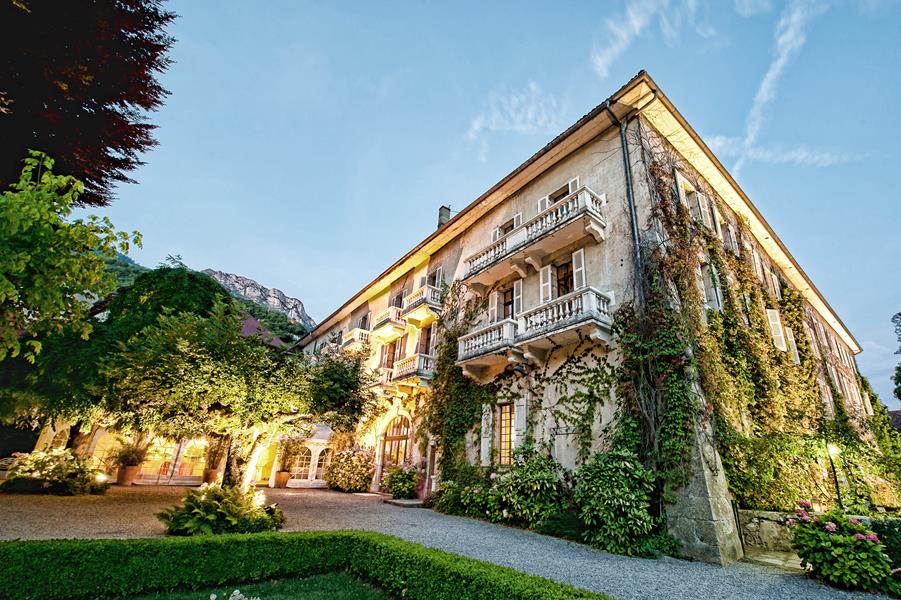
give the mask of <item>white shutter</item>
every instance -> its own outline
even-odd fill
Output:
[[[752,264],[755,274],[759,280],[763,279],[761,263],[760,257],[756,249],[752,247],[751,250]]]
[[[584,261],[584,249],[581,248],[572,253],[573,274],[574,290],[578,290],[586,286],[586,277]]]
[[[492,231],[492,235],[491,240],[492,242],[498,240],[501,236],[501,231],[499,226],[495,227]]]
[[[793,330],[789,327],[785,327],[784,329],[787,343],[788,347],[792,354],[794,364],[799,365],[801,363],[799,355],[795,338],[793,334]]]
[[[770,329],[773,340],[774,346],[783,351],[787,350],[784,332],[778,310],[772,309],[766,309]]]
[[[514,213],[513,222],[514,228],[518,228],[521,225],[522,221],[522,213],[520,212],[515,214]]]
[[[513,318],[518,318],[518,317],[522,311],[522,287],[523,279],[518,279],[513,282]]]
[[[526,432],[526,423],[527,399],[525,395],[521,395],[514,400],[513,413],[514,411],[513,426],[513,447],[518,448],[521,444]]]
[[[434,272],[434,279],[436,287],[440,287],[443,283],[443,267],[439,265]]]
[[[495,323],[498,319],[498,308],[500,301],[500,291],[492,291],[489,297],[488,317],[489,323]]]
[[[553,287],[553,280],[552,265],[547,265],[549,266],[542,267],[539,273],[540,277],[540,303],[544,304],[548,302],[552,299]]]
[[[549,205],[549,196],[544,196],[538,200],[538,211],[539,213],[547,209]]]
[[[733,253],[738,254],[739,252],[739,246],[735,228],[731,221],[728,225],[728,229],[731,242],[731,249]]]
[[[700,207],[701,219],[704,225],[708,227],[709,229],[714,230],[713,220],[711,212],[710,203],[711,202],[706,196],[698,195],[698,199]]]
[[[575,177],[568,182],[568,190],[569,194],[571,194],[575,192],[580,186],[579,185],[579,178]]]
[[[427,350],[428,355],[433,356],[435,355],[437,335],[437,322],[433,322],[430,326],[429,344]]]
[[[771,270],[770,273],[772,281],[774,293],[779,299],[782,299],[782,295],[780,281],[778,276],[775,272]]]
[[[493,406],[489,404],[484,404],[482,412],[481,427],[480,462],[482,466],[489,466],[491,463],[491,443],[493,431]]]
[[[714,226],[714,230],[718,238],[722,240],[723,238],[723,231],[722,231],[720,214],[715,201],[711,199],[710,202],[712,210],[713,216]]]

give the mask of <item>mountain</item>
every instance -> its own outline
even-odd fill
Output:
[[[306,312],[303,303],[298,299],[287,296],[281,291],[275,288],[266,288],[252,279],[234,274],[211,269],[206,269],[202,271],[216,280],[231,293],[240,299],[244,299],[262,307],[284,314],[288,322],[300,324],[308,331],[313,329],[316,324]]]

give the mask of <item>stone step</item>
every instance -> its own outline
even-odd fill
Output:
[[[755,564],[779,568],[784,570],[800,572],[804,570],[801,565],[801,561],[796,553],[749,547],[746,550],[744,561]]]

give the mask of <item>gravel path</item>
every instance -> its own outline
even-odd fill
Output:
[[[286,531],[360,529],[387,533],[428,546],[506,566],[582,588],[602,592],[621,600],[642,599],[714,599],[767,600],[782,598],[795,600],[854,599],[875,599],[873,595],[848,593],[828,588],[797,574],[745,563],[724,567],[667,558],[656,560],[637,559],[602,553],[572,542],[464,518],[441,515],[430,510],[394,507],[384,504],[379,497],[341,494],[324,490],[266,490],[270,501],[278,502],[288,517]],[[106,496],[66,497],[0,495],[0,539],[40,539],[70,537],[143,537],[163,534],[163,527],[152,514],[161,508],[175,503],[184,491],[180,487],[139,487],[125,489],[113,487]]]

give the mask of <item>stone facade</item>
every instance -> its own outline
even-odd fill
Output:
[[[400,415],[412,423],[404,460],[421,463],[430,491],[438,478],[433,445],[413,443],[418,420],[415,398],[427,397],[437,332],[434,323],[441,306],[438,290],[456,279],[465,283],[469,296],[485,303],[469,334],[460,337],[458,363],[466,375],[481,382],[493,381],[503,372],[510,403],[486,408],[481,425],[467,439],[467,456],[473,463],[491,465],[522,441],[527,428],[566,469],[578,466],[581,454],[573,429],[555,418],[562,391],[556,384],[535,388],[535,373],[551,374],[569,358],[589,347],[585,360],[618,363],[612,320],[613,311],[636,298],[636,237],[658,234],[640,149],[629,141],[639,126],[664,140],[678,153],[685,180],[705,180],[720,200],[697,217],[723,238],[731,231],[736,243],[745,242],[759,262],[758,276],[778,294],[777,280],[797,289],[806,297],[810,326],[855,415],[872,411],[852,377],[853,355],[861,349],[738,186],[646,73],[639,75],[450,220],[439,219],[440,228],[364,288],[300,342],[305,352],[317,352],[337,344],[346,347],[370,345],[369,366],[380,373],[379,391],[388,409],[384,418],[359,433],[363,443],[376,449],[380,472],[386,463],[388,430]],[[683,541],[688,556],[726,564],[742,557],[739,534],[720,458],[703,423],[697,423],[692,479],[667,509],[670,531]],[[590,452],[607,448],[604,432],[616,414],[617,402],[613,396],[601,405],[590,428]],[[783,331],[781,350],[791,352]],[[737,239],[733,227],[748,233]]]

